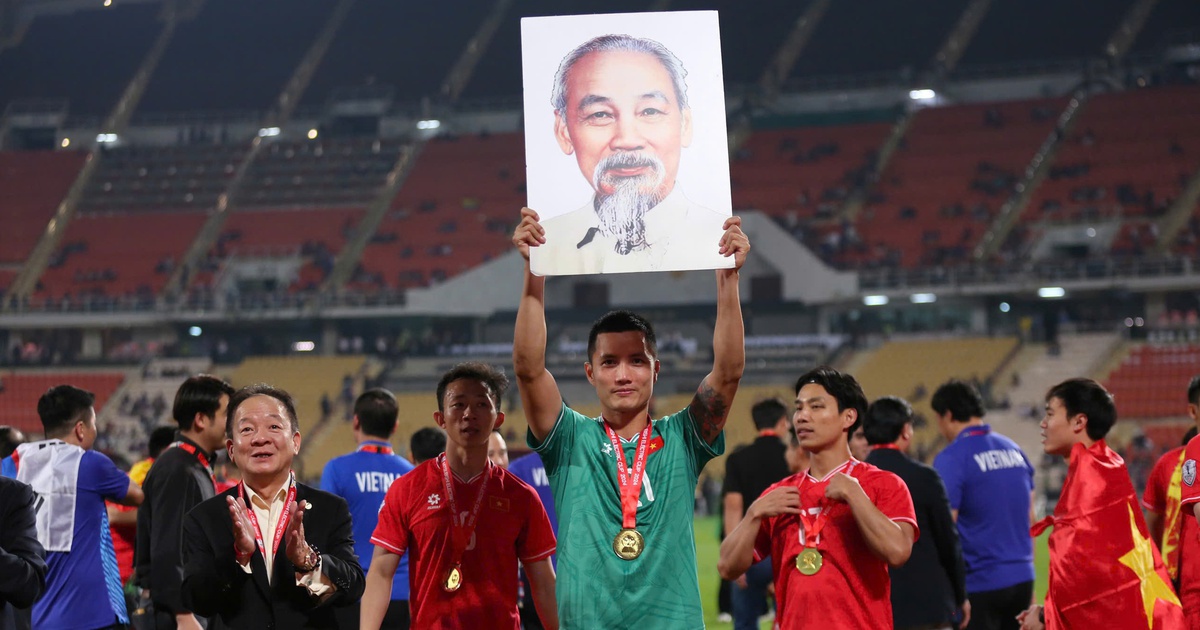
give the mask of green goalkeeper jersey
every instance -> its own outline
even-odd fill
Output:
[[[565,406],[546,440],[539,443],[531,433],[527,436],[528,445],[542,456],[553,493],[558,519],[557,599],[562,629],[623,628],[692,629],[704,627],[699,589],[693,524],[694,494],[700,472],[709,460],[723,453],[725,447],[723,431],[712,446],[706,443],[697,431],[688,409],[653,421],[635,527],[645,538],[645,551],[632,561],[619,558],[613,550],[613,540],[623,526],[615,451],[600,418],[588,418]],[[633,465],[638,437],[630,441],[621,440],[627,464]]]

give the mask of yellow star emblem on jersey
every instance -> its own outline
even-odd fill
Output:
[[[1172,589],[1155,569],[1152,540],[1142,536],[1134,517],[1132,507],[1127,505],[1130,516],[1130,524],[1134,547],[1128,552],[1119,558],[1119,562],[1130,568],[1139,578],[1142,598],[1147,618],[1147,628],[1154,628],[1154,608],[1157,600],[1162,600],[1180,607],[1180,601]]]

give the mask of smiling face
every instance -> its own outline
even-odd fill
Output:
[[[594,354],[585,368],[588,379],[596,389],[602,408],[606,413],[624,415],[645,411],[648,407],[660,365],[653,355],[643,333],[639,331],[599,333],[596,338]]]
[[[443,400],[444,411],[435,412],[434,417],[437,423],[446,433],[449,442],[463,448],[481,447],[487,448],[494,429],[502,424],[504,416],[498,409],[488,386],[479,380],[463,378],[455,380],[447,384]]]
[[[837,400],[822,385],[815,383],[807,383],[798,391],[795,401],[795,412],[793,416],[793,424],[801,446],[810,453],[817,453],[832,448],[847,448],[841,444],[846,444],[846,432],[857,420],[857,411],[851,406],[839,413]]]
[[[285,407],[279,400],[267,395],[256,395],[247,399],[239,405],[230,421],[232,425],[232,439],[226,442],[230,455],[246,479],[260,478],[265,479],[279,475],[291,469],[292,463],[300,448],[302,438],[298,432],[294,432]]]
[[[625,184],[631,184],[642,193],[664,198],[674,187],[682,149],[691,143],[691,110],[681,107],[669,71],[657,57],[647,53],[627,51],[608,51],[585,54],[569,71],[566,82],[566,108],[555,115],[555,136],[563,153],[575,156],[581,172],[601,198],[611,195]]]

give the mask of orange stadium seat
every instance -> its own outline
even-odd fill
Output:
[[[4,386],[0,394],[0,423],[14,426],[26,432],[41,433],[42,427],[37,411],[37,400],[51,387],[62,384],[69,384],[93,392],[96,397],[94,406],[98,413],[125,379],[123,372],[20,372],[7,371],[0,373]]]
[[[86,158],[86,153],[74,151],[34,151],[26,152],[0,151],[0,213],[4,218],[4,229],[0,231],[0,263],[22,263],[32,250],[76,177]]]

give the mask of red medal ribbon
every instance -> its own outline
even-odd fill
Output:
[[[191,444],[184,442],[175,442],[172,446],[180,449],[194,456],[205,469],[213,483],[215,491],[216,486],[215,474],[209,465],[209,462],[204,452]]]
[[[452,537],[452,553],[453,559],[450,566],[458,566],[469,542],[477,523],[477,519],[492,474],[493,466],[489,459],[484,472],[484,478],[475,502],[469,515],[461,526],[455,525],[459,514],[454,493],[450,467],[443,452],[438,460],[443,472],[443,482],[451,515]]]
[[[651,439],[652,423],[648,417],[645,428],[641,431],[635,455],[632,471],[629,470],[619,437],[606,421],[602,424],[616,452],[617,470],[619,484],[622,513],[622,527],[628,529],[636,528],[637,507],[644,478],[644,472],[648,446]]]
[[[844,471],[848,474],[858,462],[852,459],[837,467],[825,480],[820,482],[812,481],[811,475],[806,474],[800,487],[801,503],[799,517],[803,525],[801,542],[804,547],[816,548],[819,541],[820,534],[827,523],[830,511],[828,503],[824,495],[824,490],[833,474]],[[820,494],[815,507],[821,508],[815,517],[810,515],[809,510],[804,504],[804,497],[806,489],[816,489]]]
[[[772,429],[759,430],[758,437],[778,437],[777,432]]]
[[[278,550],[278,546],[288,525],[292,505],[296,497],[296,486],[293,471],[289,478],[289,487],[283,509],[276,526],[273,541],[273,546],[269,552],[273,555]],[[265,546],[261,528],[252,504],[246,514],[253,526],[257,545],[265,557],[268,552]],[[245,501],[245,485],[244,482],[238,484],[239,499]]]
[[[389,446],[374,444],[362,444],[357,451],[370,453],[390,455],[394,453],[393,449]]]
[[[874,451],[877,450],[890,450],[901,451],[900,447],[894,443],[890,443],[888,444],[884,444],[874,445],[870,446],[870,450]]]

